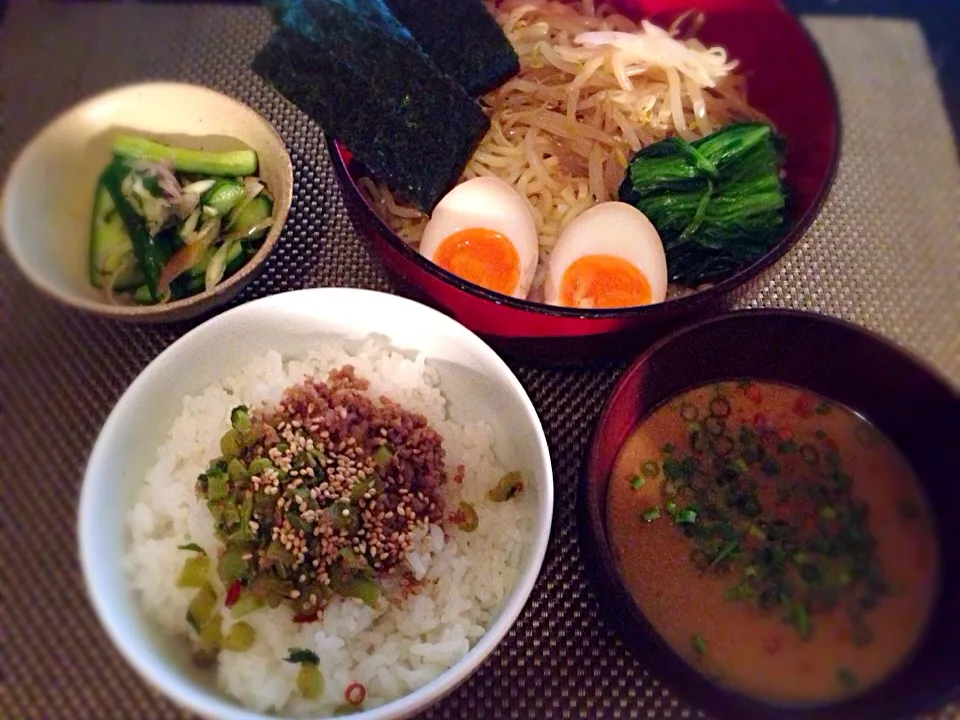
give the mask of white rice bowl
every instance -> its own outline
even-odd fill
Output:
[[[427,684],[463,657],[493,622],[515,583],[533,534],[535,507],[527,493],[503,504],[487,500],[486,493],[508,469],[500,465],[493,449],[494,430],[485,422],[458,424],[449,418],[437,371],[421,356],[411,359],[370,339],[353,354],[332,340],[306,352],[301,359],[284,362],[279,352],[270,351],[241,368],[235,375],[184,400],[181,415],[174,421],[126,519],[130,536],[124,568],[147,614],[166,632],[190,643],[194,634],[186,620],[187,607],[197,590],[175,586],[187,553],[176,546],[193,541],[214,558],[222,544],[215,537],[211,514],[193,492],[197,476],[219,452],[219,439],[229,427],[229,410],[240,403],[254,408],[277,403],[285,389],[301,382],[307,374],[323,380],[331,369],[353,364],[358,376],[369,381],[371,397],[388,396],[410,411],[422,413],[442,437],[449,475],[459,463],[465,466],[463,484],[448,482],[443,491],[449,508],[464,499],[474,505],[480,524],[471,534],[450,525],[446,541],[442,529],[433,525],[407,559],[414,576],[425,581],[418,592],[395,605],[381,598],[375,610],[354,599],[334,599],[316,623],[294,624],[290,608],[262,609],[242,618],[256,630],[256,642],[248,652],[220,652],[215,671],[219,688],[253,711],[301,717],[330,714],[344,703],[344,691],[352,682],[362,683],[366,690],[365,710],[377,707]],[[294,685],[299,666],[283,661],[291,647],[312,649],[318,656],[326,687],[321,698],[305,701]],[[222,601],[224,589],[213,571],[210,578]],[[235,621],[224,612],[224,634]]]

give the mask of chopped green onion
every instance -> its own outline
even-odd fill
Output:
[[[661,447],[661,451],[665,454],[672,454],[675,449],[673,443],[666,443]]]
[[[681,511],[680,511],[674,515],[674,522],[680,524],[691,524],[695,522],[697,517],[697,512],[691,508],[687,508]]]
[[[837,677],[838,681],[843,687],[848,689],[856,687],[858,683],[857,677],[849,668],[843,667],[838,670]]]
[[[645,481],[644,478],[639,475],[634,475],[629,482],[631,489],[637,490],[642,487]]]
[[[186,544],[177,546],[177,549],[197,552],[203,554],[201,555],[206,555],[206,551],[202,547],[195,543],[190,543]]]
[[[821,401],[814,409],[816,414],[821,415],[825,415],[829,413],[831,409],[831,407],[829,403],[825,401]]]
[[[831,520],[837,518],[837,514],[836,509],[831,506],[826,505],[821,507],[819,511],[819,515],[822,519]]]
[[[739,541],[735,540],[731,540],[724,545],[724,546],[713,559],[707,568],[707,572],[720,564],[723,560],[736,551],[739,547]]]
[[[661,512],[659,506],[654,506],[645,510],[641,513],[641,517],[644,521],[649,523],[661,517]]]
[[[704,639],[701,635],[697,634],[691,634],[691,644],[695,652],[699,655],[705,654],[706,650],[706,644]]]
[[[668,480],[680,480],[682,476],[681,463],[671,456],[663,461],[662,465],[665,478]]]

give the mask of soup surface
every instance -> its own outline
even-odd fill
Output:
[[[656,409],[627,439],[616,461],[607,496],[608,533],[620,574],[639,608],[674,650],[715,682],[759,700],[788,705],[826,703],[869,688],[887,677],[914,647],[925,626],[937,587],[938,553],[925,496],[909,466],[885,437],[850,410],[796,387],[762,382],[728,381],[688,391]]]

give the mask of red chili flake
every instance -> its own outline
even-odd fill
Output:
[[[239,599],[243,586],[241,580],[235,580],[227,588],[225,596],[224,605],[228,608],[233,606]]]
[[[781,649],[783,642],[783,638],[780,636],[773,636],[764,641],[763,648],[768,654],[776,654]]]
[[[319,610],[312,610],[314,611],[304,612],[297,614],[293,617],[293,622],[300,624],[305,624],[315,622],[319,620]]]
[[[779,437],[783,441],[787,441],[792,439],[793,435],[792,430],[788,427],[783,427],[779,428],[777,432]]]
[[[449,514],[448,518],[451,523],[458,525],[462,524],[466,521],[466,517],[464,511],[460,508]]]
[[[791,515],[791,505],[787,502],[779,502],[775,507],[775,512],[778,518],[784,520],[788,519]]]
[[[354,706],[359,706],[364,702],[366,695],[366,690],[363,684],[355,682],[347,686],[344,695],[346,702]]]
[[[810,418],[814,413],[815,405],[813,397],[807,394],[800,394],[797,398],[793,406],[793,413],[802,418]]]
[[[456,466],[455,475],[454,473],[453,481],[458,484],[462,484],[465,474],[465,466],[462,464]]]
[[[811,531],[815,529],[816,525],[814,518],[810,516],[807,516],[802,519],[801,524],[803,530],[807,531]]]
[[[749,384],[742,389],[746,397],[754,403],[759,405],[762,401],[762,393],[759,387],[753,384]]]

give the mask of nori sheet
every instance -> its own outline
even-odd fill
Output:
[[[519,58],[500,27],[481,0],[386,0],[386,4],[396,17],[411,33],[437,66],[457,81],[471,95],[477,97],[499,86],[519,72]]]
[[[252,69],[340,141],[376,176],[427,213],[431,211],[439,200],[455,183],[490,124],[477,103],[453,80],[441,72],[416,45],[361,17],[343,2],[287,2],[277,15],[280,25],[255,58]]]

